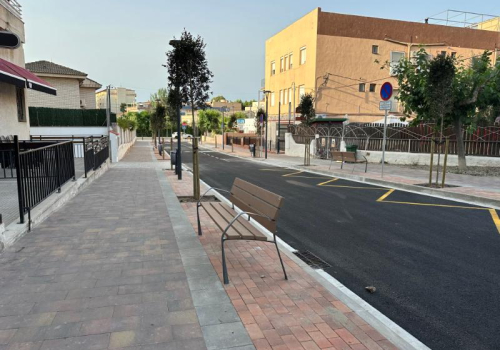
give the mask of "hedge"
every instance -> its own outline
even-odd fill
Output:
[[[49,127],[54,126],[58,127],[79,126],[106,126],[107,123],[106,118],[106,109],[63,109],[40,107],[29,107],[30,125],[34,127]],[[116,113],[111,113],[110,122],[115,123],[116,121]]]

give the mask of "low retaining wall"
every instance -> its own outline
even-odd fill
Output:
[[[285,155],[289,156],[304,157],[305,149],[305,144],[297,144],[293,138],[292,134],[290,133],[285,133]],[[311,155],[315,155],[315,142],[314,138],[311,142],[310,151]]]
[[[430,154],[424,153],[415,153],[393,152],[386,152],[385,157],[385,163],[399,165],[430,165]],[[467,166],[488,167],[500,167],[500,157],[492,157],[466,156]],[[358,151],[358,153],[365,156],[370,163],[381,163],[382,157],[382,151]],[[458,155],[448,155],[448,166],[458,166]],[[434,164],[437,164],[437,153],[434,156]],[[444,156],[442,153],[440,163],[443,164]]]

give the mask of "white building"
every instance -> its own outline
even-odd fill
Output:
[[[120,112],[120,106],[124,103],[128,107],[136,107],[136,93],[134,90],[120,87],[110,89],[111,101],[110,105],[111,107],[111,112],[119,114]],[[107,108],[107,89],[95,92],[96,108],[101,109]]]

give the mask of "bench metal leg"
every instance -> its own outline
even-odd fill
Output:
[[[283,261],[282,260],[280,252],[277,244],[276,237],[275,237],[274,241],[277,251],[280,261],[284,274],[285,280],[288,280],[286,272]]]
[[[198,235],[200,236],[202,235],[202,231],[200,222],[199,209],[201,205],[197,205],[197,215],[198,231]]]
[[[223,278],[224,284],[229,284],[229,282],[227,268],[225,256],[225,252],[224,247],[225,240],[222,236],[221,240],[222,254],[222,260],[223,274]]]
[[[365,173],[367,173],[367,162],[365,162]]]

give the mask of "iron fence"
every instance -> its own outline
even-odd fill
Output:
[[[108,138],[103,136],[104,137],[97,138],[91,137],[87,138],[83,138],[84,165],[85,176],[86,178],[89,171],[98,169],[109,157],[109,145]]]
[[[19,208],[20,222],[24,224],[24,216],[27,212],[30,216],[31,209],[38,205],[49,196],[56,191],[60,192],[62,186],[71,179],[75,180],[75,167],[74,160],[73,145],[71,141],[57,142],[45,143],[47,142],[19,142],[17,136],[14,137],[14,149]]]

